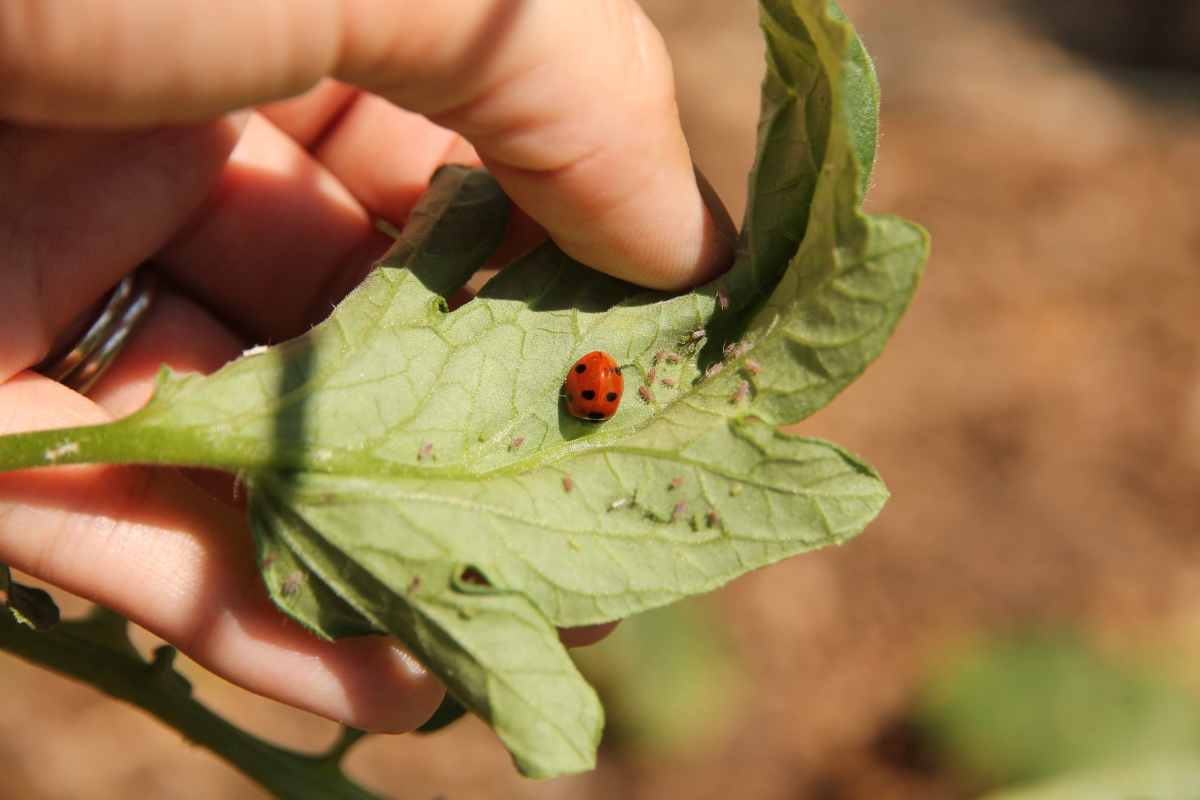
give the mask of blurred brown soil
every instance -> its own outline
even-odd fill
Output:
[[[798,430],[845,444],[880,468],[894,496],[878,521],[848,546],[791,560],[738,581],[714,597],[714,609],[732,628],[748,677],[740,710],[701,753],[649,761],[607,746],[593,774],[536,783],[519,778],[489,731],[471,720],[431,738],[372,738],[350,757],[351,770],[374,790],[404,800],[626,799],[876,800],[969,797],[969,790],[922,767],[901,724],[923,664],[974,631],[1021,625],[1071,625],[1110,643],[1182,653],[1181,664],[1200,664],[1200,451],[1200,116],[1140,100],[1037,36],[998,6],[966,0],[847,0],[843,4],[878,61],[885,95],[880,156],[867,211],[898,214],[924,223],[933,233],[934,250],[924,285],[892,345],[861,381]],[[0,800],[263,797],[234,772],[137,712],[3,656],[0,669]],[[677,66],[680,106],[697,161],[739,217],[753,148],[761,54],[752,0],[649,0],[644,4],[664,31]],[[200,696],[244,724],[294,746],[316,748],[333,739],[332,725],[252,697],[192,669]]]

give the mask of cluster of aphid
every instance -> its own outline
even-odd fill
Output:
[[[602,351],[594,351],[583,356],[573,365],[564,382],[562,391],[569,413],[576,418],[592,422],[602,422],[612,418],[618,408],[623,395],[624,383],[622,369],[612,356]],[[657,379],[669,389],[678,389],[679,379],[663,375],[659,380],[658,372],[664,361],[672,365],[682,363],[684,355],[662,348],[656,353],[652,365],[645,371],[643,385],[638,387],[638,393],[647,404],[655,403],[653,388]],[[739,384],[732,395],[731,402],[736,405],[745,400],[751,389],[753,376],[762,372],[762,367],[754,360],[745,360],[744,367],[751,377]],[[697,329],[690,332],[680,344],[679,349],[689,353],[696,352],[707,335],[706,329]],[[745,355],[751,347],[750,342],[742,340],[724,347],[724,357],[736,359]],[[726,286],[720,286],[717,293],[717,301],[720,309],[725,312],[731,304]],[[726,369],[726,361],[720,361],[710,366],[705,373],[705,379],[714,377]],[[434,445],[428,442],[418,450],[418,461],[432,456]],[[517,437],[509,443],[508,450],[515,451],[525,443],[524,437]]]
[[[633,496],[623,496],[615,499],[609,505],[609,511],[615,511],[625,508],[641,508],[647,516],[660,522],[668,523],[677,521],[685,516],[688,508],[688,500],[679,500],[668,514],[640,502],[636,491]],[[697,512],[692,517],[691,524],[694,530],[699,530],[703,525],[706,517],[708,527],[718,527],[721,523],[721,516],[718,508],[714,505],[709,508],[707,515]],[[572,493],[577,485],[571,476],[567,475],[562,478],[565,492]],[[669,490],[673,491],[683,487],[686,478],[681,475],[674,478],[669,485]],[[737,496],[742,488],[740,484],[734,484],[730,489],[730,496]]]

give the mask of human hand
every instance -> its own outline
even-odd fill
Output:
[[[162,4],[144,0],[13,0],[0,7],[0,351],[0,433],[94,423],[128,414],[147,400],[158,364],[210,373],[250,344],[291,338],[325,316],[390,243],[373,225],[373,216],[400,226],[438,163],[482,161],[515,199],[570,255],[603,271],[657,288],[682,288],[718,274],[731,260],[732,225],[715,202],[710,216],[697,186],[675,111],[669,62],[656,32],[631,0],[568,3],[540,0],[278,2],[238,0]],[[318,641],[274,609],[258,576],[244,513],[196,487],[229,494],[215,477],[152,468],[88,466],[0,475],[0,561],[120,612],[228,680],[268,697],[368,731],[401,732],[421,724],[442,698],[440,686],[389,638]],[[71,326],[124,275],[150,258],[167,281],[139,332],[87,398],[26,370],[49,353],[57,336],[73,342]],[[604,630],[564,634],[580,644]]]

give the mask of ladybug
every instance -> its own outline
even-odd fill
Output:
[[[583,356],[572,367],[565,380],[563,389],[568,411],[576,418],[597,422],[610,419],[616,412],[623,393],[623,380],[621,368],[609,354],[601,351],[594,351]]]

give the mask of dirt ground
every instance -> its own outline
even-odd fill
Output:
[[[845,547],[800,557],[741,579],[713,597],[713,613],[731,632],[746,677],[735,715],[715,721],[711,744],[686,756],[649,760],[607,746],[595,773],[543,782],[521,780],[489,730],[470,720],[432,737],[371,738],[348,759],[352,773],[377,792],[405,800],[650,800],[866,800],[967,798],[972,790],[914,764],[899,730],[921,670],[936,654],[974,632],[1030,625],[1064,625],[1083,630],[1110,647],[1170,654],[1199,690],[1200,618],[1200,227],[1200,114],[1184,104],[1146,99],[1064,52],[1002,6],[965,0],[844,0],[876,59],[884,88],[883,139],[868,212],[901,214],[930,228],[935,246],[924,285],[888,351],[861,381],[798,430],[842,443],[879,467],[894,496],[878,521]],[[4,656],[0,659],[0,800],[264,797],[239,775],[139,713]],[[697,160],[739,218],[753,149],[762,55],[753,0],[646,0],[676,59],[681,110]],[[243,694],[192,669],[199,695],[238,722],[288,745],[315,749],[334,737],[333,725]]]

